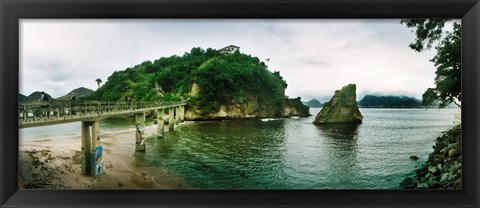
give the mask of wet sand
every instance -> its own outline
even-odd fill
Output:
[[[136,189],[181,189],[190,188],[187,182],[178,176],[161,167],[149,167],[141,166],[136,160],[141,157],[146,153],[134,152],[135,133],[134,129],[115,132],[99,132],[104,150],[103,156],[106,169],[104,174],[95,177],[91,176],[85,176],[81,174],[81,136],[77,135],[59,135],[60,139],[56,138],[40,138],[34,141],[20,141],[19,164],[19,173],[27,189]],[[156,135],[156,125],[152,125],[145,128],[145,136],[149,139],[158,139],[152,136]]]

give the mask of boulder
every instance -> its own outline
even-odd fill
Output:
[[[448,152],[448,157],[452,157],[457,155],[461,153],[460,149],[453,148],[455,149],[450,149]]]
[[[334,95],[329,102],[325,103],[321,111],[317,115],[313,123],[319,125],[317,124],[336,123],[361,123],[363,118],[363,117],[359,110],[356,99],[356,84],[350,84],[339,90],[335,91]]]
[[[418,160],[419,159],[418,156],[413,155],[409,157],[411,158],[409,159],[414,160]]]

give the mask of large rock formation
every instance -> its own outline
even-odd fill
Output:
[[[360,112],[356,100],[356,84],[350,84],[339,90],[335,91],[334,95],[330,101],[324,104],[322,110],[318,114],[315,119],[313,123],[315,124],[336,123],[361,123],[363,118],[362,114]]]
[[[236,119],[261,118],[282,117],[289,117],[293,116],[306,117],[310,116],[309,110],[308,106],[304,106],[299,99],[286,99],[285,104],[281,106],[262,106],[257,102],[253,100],[245,102],[241,104],[237,103],[233,103],[229,105],[222,104],[218,111],[211,112],[206,114],[202,114],[201,110],[198,106],[194,105],[187,105],[185,113],[185,120],[213,120]]]

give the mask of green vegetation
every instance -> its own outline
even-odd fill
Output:
[[[296,110],[297,112],[298,110],[299,115],[304,117],[312,115],[309,112],[309,106],[304,105],[301,101],[301,97],[296,97],[298,98],[292,99],[286,98],[285,101],[285,105],[290,107],[291,108]]]
[[[202,115],[218,110],[220,106],[237,103],[242,104],[249,102],[255,102],[262,106],[273,106],[278,107],[276,114],[281,115],[285,103],[284,90],[287,86],[279,72],[268,72],[266,65],[257,58],[238,52],[231,54],[222,54],[214,49],[193,48],[182,56],[163,57],[152,62],[146,61],[139,65],[120,71],[114,72],[108,79],[90,98],[105,101],[118,101],[127,100],[129,96],[135,101],[170,100],[177,100],[190,98],[188,101],[202,109]],[[198,93],[191,92],[193,84],[198,85]]]
[[[97,82],[98,88],[100,88],[100,83],[102,83],[102,80],[99,78],[98,77],[95,81]]]
[[[422,107],[422,101],[416,99],[412,97],[400,96],[381,96],[365,95],[365,97],[360,101],[358,103],[360,107],[375,108],[417,108]]]
[[[420,52],[426,49],[430,49],[434,44],[438,42],[436,46],[437,54],[430,61],[434,63],[437,68],[435,80],[436,88],[428,88],[423,95],[423,106],[434,106],[445,107],[452,102],[459,106],[461,101],[461,26],[458,21],[447,19],[405,19],[400,22],[410,28],[415,28],[416,38],[415,42],[409,45],[414,50]],[[453,31],[449,31],[444,34],[444,27],[446,22],[453,22]]]
[[[329,107],[333,105],[335,103],[336,105],[344,107],[357,106],[356,97],[356,85],[354,84],[350,84],[346,86],[345,86],[340,90],[336,90],[331,100],[323,104],[324,107]]]

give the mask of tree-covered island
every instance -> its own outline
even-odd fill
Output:
[[[278,71],[272,72],[268,70],[267,65],[258,58],[237,51],[233,52],[223,52],[211,48],[205,49],[196,47],[180,56],[175,55],[168,57],[163,57],[153,61],[146,61],[133,67],[114,72],[102,86],[90,96],[90,99],[105,101],[145,101],[164,100],[169,101],[188,100],[185,116],[186,120],[201,120],[275,117],[298,116],[309,116],[309,108],[301,103],[300,98],[290,99],[284,95],[288,85]]]

